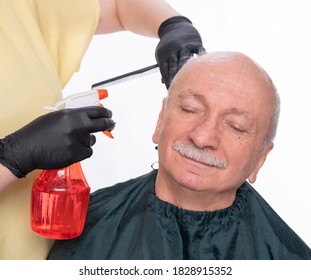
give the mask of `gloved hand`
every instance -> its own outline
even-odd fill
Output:
[[[25,176],[30,172],[36,169],[56,169],[61,168],[82,160],[91,156],[93,152],[91,146],[95,144],[95,136],[90,133],[108,130],[111,131],[114,127],[115,123],[111,118],[113,113],[105,108],[93,106],[91,107],[59,110],[39,117],[19,130],[11,134],[0,140],[0,163],[7,167],[14,175],[20,178]]]
[[[175,75],[189,58],[194,54],[205,52],[205,50],[202,44],[202,40],[200,35],[196,28],[194,28],[191,22],[188,18],[181,16],[175,16],[164,21],[159,28],[158,33],[160,40],[159,44],[157,46],[155,55],[159,66],[162,77],[162,81],[168,89]]]

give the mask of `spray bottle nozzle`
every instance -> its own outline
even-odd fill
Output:
[[[98,92],[99,100],[100,100],[104,99],[108,97],[108,91],[105,89],[98,89],[97,92]]]
[[[98,90],[94,90],[77,93],[64,98],[54,104],[55,105],[49,106],[44,106],[45,109],[54,110],[56,110],[68,108],[76,108],[88,106],[99,106],[100,104],[100,100],[104,99],[104,98],[108,97],[108,93],[106,89],[102,89]]]
[[[103,105],[99,102],[103,99],[107,98],[108,96],[108,91],[105,89],[100,89],[96,90],[92,90],[78,93],[74,94],[62,99],[54,104],[53,106],[44,106],[45,109],[52,110],[58,110],[68,108],[76,108],[90,106],[101,106]],[[113,138],[112,134],[108,131],[106,131],[102,132],[107,136],[111,138]]]

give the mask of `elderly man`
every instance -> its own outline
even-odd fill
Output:
[[[163,0],[79,0],[22,0],[20,1],[0,1],[0,73],[1,77],[0,90],[0,120],[1,126],[0,135],[0,175],[6,166],[16,176],[22,179],[13,181],[8,187],[5,181],[0,198],[0,224],[4,230],[0,230],[0,259],[45,259],[51,247],[52,240],[44,239],[34,234],[31,230],[29,224],[30,217],[29,200],[32,184],[37,172],[25,172],[31,169],[21,166],[9,160],[14,165],[9,165],[5,157],[7,153],[2,146],[1,139],[7,136],[36,118],[45,113],[43,105],[53,104],[60,99],[63,88],[79,68],[83,57],[91,41],[95,34],[105,34],[121,31],[128,31],[148,37],[158,38],[159,42],[155,50],[156,60],[161,71],[161,77],[167,88],[170,84],[172,78],[184,62],[193,54],[204,50],[200,35],[189,19],[183,16]],[[65,163],[60,156],[54,163],[60,166]],[[75,154],[84,156],[78,149]],[[31,154],[31,158],[36,158],[38,154]],[[132,51],[128,48],[128,54],[132,55]],[[72,137],[72,142],[80,142]],[[105,68],[111,68],[106,63]],[[70,160],[76,159],[74,155]],[[152,55],[154,50],[150,49]]]
[[[76,239],[56,242],[49,255],[49,259],[311,259],[311,250],[274,211],[247,181],[253,183],[268,154],[272,149],[277,127],[279,112],[279,98],[273,83],[265,71],[251,59],[244,54],[233,52],[214,52],[191,59],[176,76],[169,90],[168,96],[164,101],[153,137],[154,143],[158,145],[159,159],[159,168],[145,175],[111,187],[99,190],[92,194],[84,233]]]

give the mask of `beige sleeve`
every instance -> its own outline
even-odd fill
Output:
[[[71,77],[73,73],[79,70],[80,64],[94,34],[98,25],[100,13],[100,7],[99,0],[34,0],[34,12],[36,15],[39,27],[41,31],[46,44],[50,52],[60,78],[63,87]]]
[[[0,138],[13,132],[45,112],[42,105],[50,105],[59,100],[63,87],[75,72],[79,69],[82,58],[89,45],[98,23],[99,17],[99,0],[21,0],[17,1],[0,1],[0,74],[1,78],[0,89],[0,121],[1,125]],[[30,201],[32,184],[36,171],[26,177],[15,182],[4,191],[0,193],[0,259],[45,259],[53,241],[38,236],[32,232],[30,225]]]

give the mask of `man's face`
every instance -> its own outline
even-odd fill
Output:
[[[266,135],[272,113],[271,97],[267,88],[265,76],[261,75],[252,64],[248,65],[248,61],[233,61],[231,66],[226,66],[222,63],[210,64],[198,63],[186,66],[181,73],[171,89],[169,98],[164,102],[153,137],[153,141],[158,144],[159,158],[159,174],[169,183],[176,183],[191,190],[198,191],[206,190],[217,193],[235,190],[248,178],[253,183],[256,179],[257,172],[264,162],[267,154],[272,149],[272,145],[262,149],[262,144]]]

